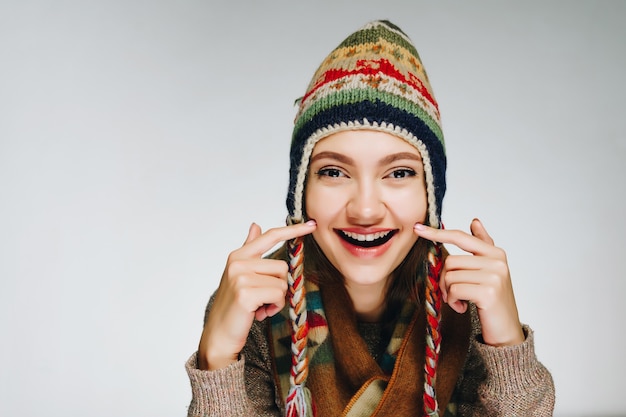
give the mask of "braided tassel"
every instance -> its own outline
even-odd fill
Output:
[[[291,347],[292,361],[290,376],[290,383],[291,387],[286,400],[286,417],[308,417],[315,416],[315,410],[310,391],[305,385],[309,370],[307,352],[308,329],[306,299],[306,292],[304,284],[303,263],[303,243],[301,237],[288,242],[289,256],[288,292],[289,304],[289,311],[292,327]]]
[[[435,392],[436,374],[441,342],[440,326],[441,318],[441,291],[439,285],[439,278],[443,266],[441,245],[435,243],[431,247],[428,254],[428,274],[426,282],[425,304],[427,316],[426,350],[425,359],[424,402],[424,415],[438,417],[438,405]]]

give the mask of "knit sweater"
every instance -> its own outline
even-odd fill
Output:
[[[552,416],[555,398],[554,385],[550,372],[537,360],[534,349],[534,334],[528,326],[524,326],[525,340],[520,346],[494,347],[481,343],[480,327],[475,308],[471,308],[473,333],[465,366],[455,393],[458,416]],[[188,411],[188,417],[225,416],[284,416],[283,405],[273,378],[271,353],[267,337],[269,320],[253,323],[247,342],[238,361],[223,369],[207,371],[197,369],[197,352],[185,364],[191,382],[192,398]],[[380,343],[379,328],[369,325],[360,325],[359,329],[371,352],[376,352]]]

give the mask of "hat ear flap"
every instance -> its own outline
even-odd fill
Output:
[[[435,392],[436,374],[440,350],[441,340],[440,326],[441,320],[441,302],[442,298],[439,283],[442,267],[443,269],[443,252],[441,244],[433,242],[429,250],[427,262],[428,270],[425,287],[425,307],[427,318],[425,364],[424,393],[423,399],[424,407],[424,414],[428,416],[438,416],[438,405]]]

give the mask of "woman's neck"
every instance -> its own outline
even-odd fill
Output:
[[[381,285],[346,285],[346,289],[352,301],[358,320],[364,322],[370,322],[372,323],[379,322],[385,310],[385,297],[386,289],[384,283],[379,284]]]

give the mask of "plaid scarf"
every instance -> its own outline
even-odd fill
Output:
[[[309,332],[308,339],[309,376],[306,383],[311,391],[318,415],[323,417],[342,416],[399,416],[418,415],[422,413],[426,316],[423,307],[408,301],[403,305],[386,349],[378,363],[371,356],[365,342],[358,332],[356,314],[352,306],[352,302],[343,284],[326,284],[321,289],[309,278],[306,282]],[[454,415],[455,407],[451,397],[466,358],[471,328],[469,311],[461,316],[444,304],[442,324],[442,342],[436,386],[439,405],[440,415]],[[282,312],[273,317],[269,328],[272,352],[274,359],[274,377],[284,400],[290,387],[289,376],[291,362],[289,313],[286,307]]]

